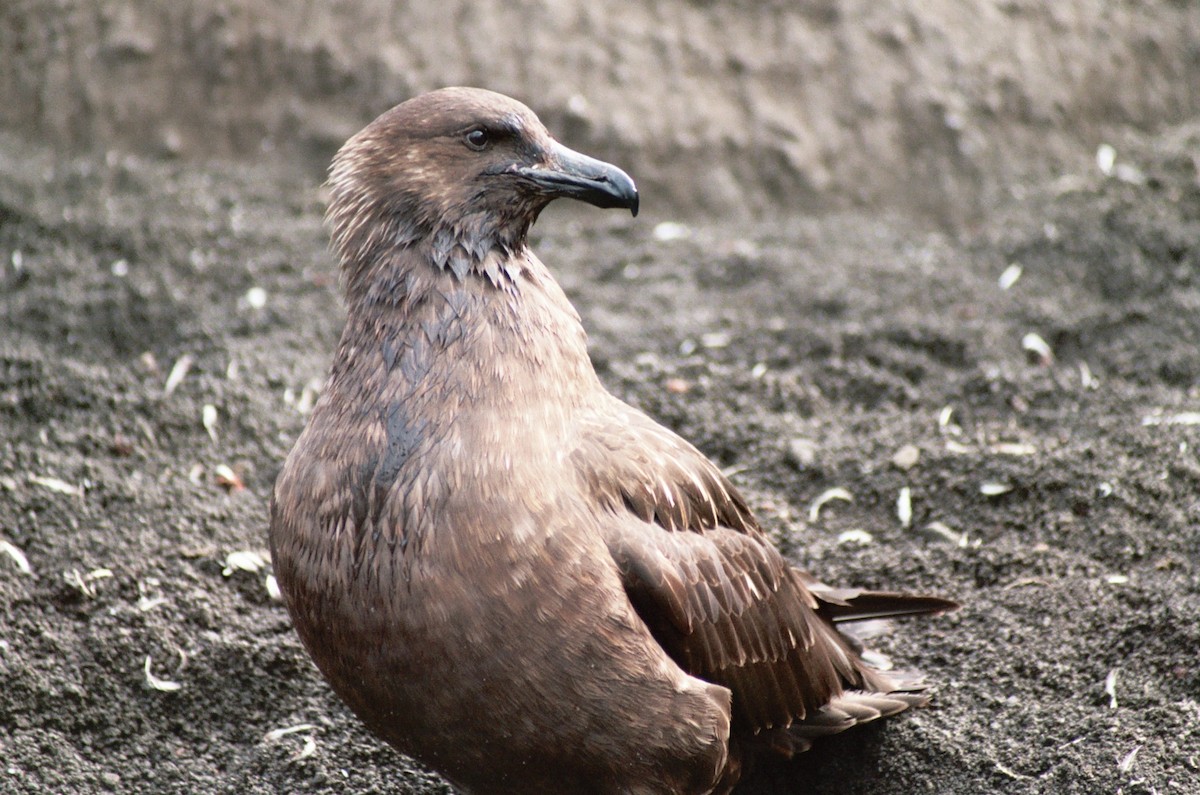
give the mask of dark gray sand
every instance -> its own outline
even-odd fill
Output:
[[[648,194],[643,218],[556,207],[536,226],[536,247],[582,313],[599,373],[610,389],[686,436],[730,472],[791,558],[830,582],[929,591],[961,600],[964,610],[941,619],[899,623],[875,644],[937,683],[933,706],[824,742],[792,763],[762,769],[741,790],[762,793],[1200,793],[1200,462],[1200,127],[1190,126],[1119,144],[1115,175],[1092,171],[1026,186],[974,228],[954,236],[870,212],[668,230]],[[125,157],[68,160],[7,137],[0,144],[0,549],[0,792],[444,793],[447,787],[365,733],[319,679],[266,586],[265,558],[266,506],[272,482],[320,384],[343,320],[332,263],[325,251],[319,172],[301,176],[239,165],[177,165]],[[1021,275],[1005,290],[998,280],[1013,265]],[[912,519],[901,521],[901,494],[909,495]],[[835,488],[854,498],[819,502]]]

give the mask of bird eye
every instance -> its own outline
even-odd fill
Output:
[[[465,141],[469,147],[477,151],[481,151],[487,147],[490,142],[489,134],[484,129],[475,129],[468,132],[465,137]]]

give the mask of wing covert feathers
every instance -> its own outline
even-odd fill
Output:
[[[585,423],[573,461],[594,498],[612,515],[605,522],[606,539],[632,604],[661,646],[686,672],[732,690],[735,727],[755,733],[792,727],[801,733],[786,742],[805,746],[807,739],[893,713],[924,700],[920,679],[876,670],[861,660],[859,642],[838,632],[833,623],[942,612],[956,606],[947,600],[905,594],[833,588],[790,566],[759,529],[740,494],[710,461],[685,441],[621,403],[626,413],[618,426],[608,419],[592,434]]]

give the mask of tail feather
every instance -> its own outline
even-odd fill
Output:
[[[854,622],[922,615],[935,615],[956,610],[959,606],[955,601],[933,596],[893,592],[831,587],[802,570],[795,570],[801,581],[820,600],[819,613],[835,623]]]
[[[921,691],[908,692],[901,690],[888,693],[869,692],[855,690],[843,692],[820,710],[814,711],[787,727],[768,730],[749,741],[748,746],[768,749],[775,754],[788,758],[808,750],[815,740],[840,733],[859,725],[895,715],[911,707],[925,706],[929,698]]]
[[[890,670],[890,660],[865,647],[863,640],[881,632],[895,618],[946,613],[960,607],[955,601],[933,596],[830,587],[800,569],[792,572],[816,598],[816,610],[826,623],[825,628],[838,638],[838,647],[849,653],[852,673],[843,679],[844,690],[819,709],[809,710],[805,716],[785,727],[777,726],[738,739],[749,750],[756,748],[789,757],[809,749],[815,740],[928,703],[927,685],[922,674],[914,670]]]
[[[897,714],[911,707],[922,706],[929,700],[923,692],[909,692],[875,693],[859,691],[846,691],[834,699],[823,709],[792,724],[788,730],[789,735],[803,747],[808,747],[813,740],[841,732],[854,726]]]
[[[849,594],[836,599],[829,599],[820,591],[814,592],[821,601],[820,611],[836,623],[855,622],[923,615],[935,615],[958,609],[957,602],[937,597],[890,592],[862,591],[855,592],[840,588],[839,594]]]

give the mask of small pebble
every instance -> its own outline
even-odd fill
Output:
[[[786,457],[788,463],[798,469],[805,469],[813,466],[816,461],[818,448],[815,442],[804,438],[796,438],[789,441]]]
[[[896,451],[891,460],[892,465],[904,472],[912,468],[918,463],[920,456],[920,450],[917,446],[910,444],[905,444]]]
[[[253,309],[262,309],[266,305],[268,296],[266,290],[261,287],[256,286],[250,288],[245,295],[245,300],[248,306]]]

